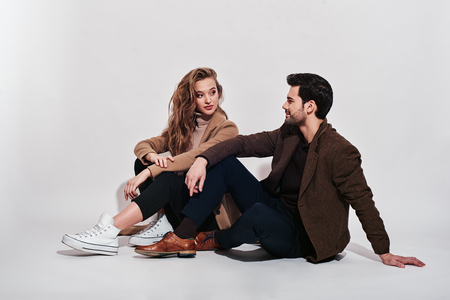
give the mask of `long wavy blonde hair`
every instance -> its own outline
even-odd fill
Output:
[[[196,125],[196,101],[197,95],[194,86],[196,82],[208,78],[214,79],[217,88],[219,101],[218,102],[217,110],[227,118],[227,115],[220,105],[223,100],[223,89],[217,79],[217,74],[212,68],[198,68],[191,71],[185,75],[178,85],[169,103],[169,108],[170,114],[168,122],[168,127],[163,131],[162,136],[166,138],[168,142],[168,148],[172,156],[181,154],[187,151]]]

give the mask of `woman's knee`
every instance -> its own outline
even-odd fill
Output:
[[[144,165],[141,161],[141,160],[137,158],[135,161],[134,166],[135,175],[137,175],[148,167],[149,166]]]
[[[162,181],[173,180],[174,178],[179,177],[179,176],[172,172],[161,172],[155,179],[155,180]]]

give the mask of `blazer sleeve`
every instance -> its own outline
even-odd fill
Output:
[[[135,147],[134,152],[138,159],[145,165],[149,165],[151,162],[148,161],[143,158],[149,153],[163,153],[167,151],[168,151],[168,143],[167,139],[162,137],[163,136],[158,136],[148,139],[144,140],[138,143]]]
[[[370,242],[375,253],[380,254],[388,253],[390,244],[388,235],[386,231],[382,220],[373,200],[373,195],[371,190],[366,181],[361,164],[361,156],[357,148],[347,141],[343,143],[335,143],[341,145],[334,152],[332,163],[333,167],[332,171],[333,177],[333,181],[340,195],[351,205],[360,221],[368,239]]]
[[[204,157],[208,162],[208,167],[212,167],[224,159],[229,156],[244,157],[266,157],[273,156],[279,133],[279,129],[268,132],[264,132],[248,135],[240,135],[212,147],[207,150],[198,156]]]
[[[226,119],[225,121],[219,124],[213,129],[209,132],[205,132],[205,134],[209,135],[198,147],[190,151],[181,154],[174,157],[174,162],[168,161],[168,165],[167,168],[162,168],[153,164],[148,167],[150,169],[153,179],[163,172],[171,171],[174,172],[184,172],[188,170],[191,166],[195,160],[196,156],[203,152],[209,148],[221,142],[229,139],[239,134],[238,129],[235,123]]]

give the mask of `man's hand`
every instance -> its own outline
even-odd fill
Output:
[[[198,157],[193,164],[186,175],[185,182],[190,192],[190,194],[191,198],[194,193],[198,193],[202,191],[203,186],[206,176],[206,172],[207,160],[202,157]]]
[[[167,168],[167,160],[174,162],[174,158],[171,156],[164,157],[159,155],[155,153],[149,153],[143,158],[148,161],[149,161],[162,168]]]
[[[137,188],[150,177],[151,177],[151,173],[150,169],[147,168],[140,173],[132,179],[128,181],[124,191],[125,200],[127,201],[128,199],[132,200],[138,196],[138,194],[136,191]]]
[[[382,261],[385,265],[396,266],[400,268],[405,268],[406,264],[410,265],[414,265],[420,267],[426,266],[425,265],[425,263],[414,257],[406,257],[390,254],[392,253],[388,253],[380,255],[379,255]]]

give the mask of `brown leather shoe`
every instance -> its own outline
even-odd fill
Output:
[[[160,257],[169,255],[174,254],[178,254],[179,257],[194,256],[196,255],[196,248],[194,239],[181,239],[172,232],[168,232],[160,241],[154,244],[147,246],[140,246],[135,248],[135,252],[144,255],[156,257]]]
[[[197,251],[201,251],[217,249],[223,249],[223,247],[219,245],[217,240],[214,235],[217,230],[212,230],[214,231],[206,232],[199,232],[195,239],[195,246]]]

